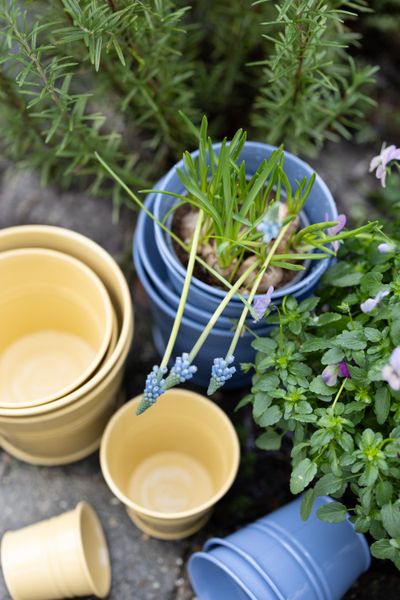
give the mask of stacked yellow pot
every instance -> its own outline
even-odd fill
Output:
[[[133,335],[133,313],[128,286],[120,268],[107,252],[91,240],[70,230],[43,225],[29,225],[0,230],[0,446],[16,458],[35,464],[48,465],[66,464],[85,457],[97,449],[105,426],[117,406],[125,363]]]

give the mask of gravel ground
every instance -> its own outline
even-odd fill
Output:
[[[243,411],[238,415],[231,412],[237,400],[231,396],[218,399],[234,420],[242,440],[242,463],[238,479],[231,491],[218,506],[210,522],[199,534],[181,542],[163,542],[148,538],[133,526],[123,507],[113,496],[102,479],[97,455],[69,466],[48,468],[25,465],[0,451],[0,534],[9,529],[15,529],[72,508],[81,500],[87,500],[95,507],[103,523],[109,543],[113,568],[113,584],[109,599],[114,600],[189,600],[194,597],[185,573],[186,559],[212,535],[224,535],[290,500],[288,485],[289,472],[288,449],[276,454],[254,453],[253,446],[255,432],[249,414]],[[26,223],[48,223],[74,229],[96,240],[118,259],[131,285],[135,303],[136,323],[135,340],[128,362],[125,389],[128,398],[140,392],[148,367],[154,363],[155,354],[150,338],[150,323],[146,296],[135,276],[130,262],[130,246],[134,223],[134,214],[123,210],[119,222],[112,224],[112,207],[108,202],[91,198],[81,193],[62,193],[53,188],[41,189],[36,177],[30,173],[4,169],[4,164],[0,190],[0,227]],[[363,177],[366,173],[369,155],[343,143],[327,150],[314,164],[325,178],[340,206],[357,215],[363,210]],[[346,600],[399,600],[400,576],[390,565],[377,561],[346,595]],[[4,583],[0,577],[0,600],[9,598]]]

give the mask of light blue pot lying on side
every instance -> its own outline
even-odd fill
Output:
[[[167,344],[176,314],[176,308],[172,308],[160,295],[158,290],[153,285],[145,271],[140,257],[138,245],[134,245],[134,263],[139,278],[148,295],[154,323],[153,332],[153,339],[158,351],[162,355]],[[206,388],[209,382],[212,364],[215,357],[225,356],[232,338],[232,332],[214,327],[210,333],[194,362],[198,369],[191,381],[196,384]],[[255,350],[250,346],[254,336],[246,330],[239,341],[235,351],[235,364],[237,371],[232,378],[226,382],[224,389],[235,389],[250,384],[252,372],[245,374],[240,369],[240,362],[253,362],[255,357]],[[174,348],[173,358],[185,352],[189,352],[204,329],[204,325],[200,324],[187,316],[183,316]],[[258,333],[265,336],[268,332],[269,327],[265,326]]]
[[[313,187],[304,207],[304,212],[308,221],[312,223],[322,222],[326,220],[335,221],[338,215],[336,206],[331,194],[323,180],[317,175]],[[155,240],[161,257],[164,262],[170,282],[177,292],[181,291],[185,275],[185,269],[176,256],[172,246],[170,236],[161,229],[158,224],[153,222]],[[328,258],[321,261],[312,261],[308,269],[300,281],[290,284],[276,291],[273,296],[273,303],[290,294],[301,299],[311,294],[331,262]],[[190,286],[189,299],[192,304],[207,309],[210,305],[211,299],[216,297],[219,301],[225,296],[225,291],[211,286],[194,277]],[[264,158],[268,157],[276,148],[272,146],[255,142],[246,142],[240,158],[246,162],[247,173],[252,176]],[[300,181],[305,175],[308,179],[313,173],[313,169],[306,163],[291,153],[285,152],[285,171],[293,188],[297,179]],[[179,161],[155,187],[174,193],[184,193],[184,187],[177,174],[177,169],[183,169],[183,161]],[[177,202],[176,198],[159,192],[156,197],[154,204],[154,214],[159,221],[163,222],[168,211]],[[214,149],[218,152],[221,144],[215,144]],[[231,305],[240,302],[237,298],[232,300]],[[198,150],[192,153],[193,158],[198,155]]]
[[[206,543],[203,552],[192,555],[188,567],[190,579],[199,600],[218,600],[225,597],[220,594],[233,572],[242,585],[239,595],[232,593],[228,600],[238,600],[255,597],[259,600],[340,600],[357,577],[370,566],[370,552],[364,536],[355,532],[353,525],[348,519],[341,523],[330,524],[320,521],[316,515],[317,508],[332,500],[327,497],[317,498],[311,518],[302,522],[300,515],[300,498],[224,539],[213,538]],[[215,577],[218,565],[224,566]],[[209,569],[210,559],[213,565]]]

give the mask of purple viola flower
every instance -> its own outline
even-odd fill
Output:
[[[380,154],[372,158],[370,164],[369,171],[371,172],[376,170],[376,177],[380,180],[382,187],[385,187],[386,183],[387,166],[390,161],[396,160],[400,160],[400,149],[393,145],[386,147],[385,142],[382,146]]]
[[[369,313],[375,309],[383,298],[387,296],[390,292],[388,290],[385,290],[378,292],[375,297],[371,298],[369,298],[360,305],[360,308],[363,313]]]
[[[383,367],[382,372],[383,379],[387,382],[394,391],[400,391],[400,347],[396,347],[393,351],[390,357],[388,364]]]
[[[322,371],[322,378],[326,385],[331,387],[337,384],[338,377],[351,378],[351,376],[347,365],[343,360],[339,364],[335,364],[329,365]]]
[[[337,220],[337,224],[331,227],[326,230],[327,235],[334,236],[338,234],[345,227],[347,220],[346,214],[339,214]],[[338,252],[341,243],[338,239],[332,242],[333,251]],[[329,219],[329,214],[325,214],[325,220],[328,221]]]
[[[379,252],[384,254],[393,252],[396,248],[395,245],[387,243],[382,243],[378,245],[378,250]]]
[[[255,298],[253,303],[253,307],[256,317],[253,322],[255,323],[259,321],[263,317],[267,310],[271,302],[273,291],[274,293],[274,287],[270,286],[266,293],[263,295]]]
[[[325,367],[325,368],[322,372],[322,378],[326,385],[330,386],[334,386],[336,385],[339,373],[339,369],[338,365],[336,365],[332,364]]]

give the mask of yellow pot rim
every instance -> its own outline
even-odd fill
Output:
[[[225,483],[208,501],[196,507],[186,511],[168,513],[150,510],[134,502],[127,496],[123,493],[115,483],[108,469],[107,458],[106,454],[110,436],[115,423],[121,419],[127,413],[135,409],[141,401],[142,395],[138,395],[129,401],[118,410],[111,418],[107,425],[102,437],[100,448],[100,464],[103,475],[109,487],[118,499],[131,509],[149,517],[165,520],[173,520],[182,519],[194,516],[201,512],[206,511],[219,501],[227,492],[232,485],[236,477],[238,471],[240,460],[240,446],[237,434],[231,421],[223,410],[217,406],[214,402],[203,396],[189,390],[181,389],[174,389],[173,393],[186,398],[190,397],[189,401],[207,404],[210,409],[214,411],[217,416],[225,422],[233,445],[233,452],[231,468]]]
[[[126,345],[131,342],[134,329],[134,314],[128,284],[120,268],[112,256],[99,245],[82,234],[63,228],[46,225],[23,225],[0,230],[0,237],[21,233],[39,234],[43,232],[51,233],[55,236],[60,235],[87,247],[97,254],[114,273],[119,283],[119,291],[123,298],[121,303],[122,315],[122,322],[116,346],[110,357],[92,377],[78,389],[65,396],[46,405],[40,405],[35,407],[16,409],[4,409],[0,407],[0,416],[11,417],[27,417],[52,412],[80,400],[98,386],[119,361],[121,354],[125,354]]]
[[[48,404],[60,399],[72,393],[84,385],[100,365],[106,354],[111,341],[113,329],[113,314],[114,310],[108,293],[103,283],[100,278],[93,270],[80,260],[72,256],[62,252],[44,248],[32,247],[30,248],[21,248],[0,252],[0,262],[5,261],[11,257],[28,256],[49,256],[74,266],[78,270],[82,272],[94,285],[98,291],[105,311],[105,321],[103,325],[103,334],[101,343],[94,357],[86,369],[73,381],[56,392],[45,397],[30,402],[18,403],[0,403],[0,412],[4,409],[20,410],[26,408],[31,408]]]

